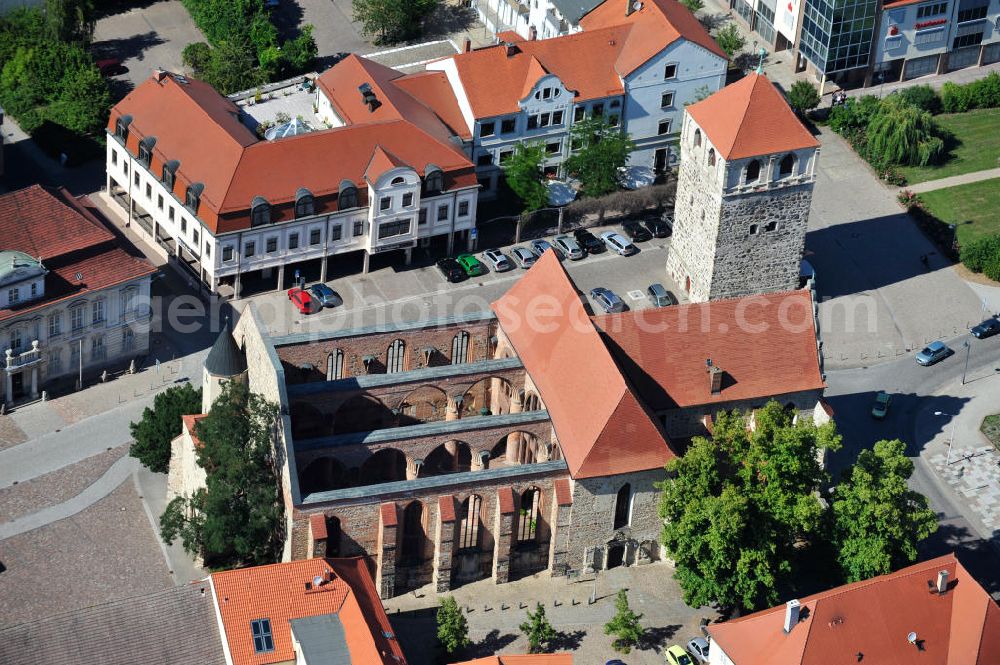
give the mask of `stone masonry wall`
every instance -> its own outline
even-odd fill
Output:
[[[667,272],[681,289],[686,289],[686,281],[690,277],[690,290],[687,294],[692,302],[703,302],[708,300],[710,287],[713,276],[714,253],[717,242],[719,216],[721,208],[721,185],[716,183],[717,177],[716,169],[705,166],[700,159],[695,159],[685,144],[682,149],[682,160],[679,170],[675,208],[674,228],[667,260]]]
[[[735,410],[743,412],[763,407],[771,398],[783,405],[792,404],[804,416],[813,418],[813,412],[822,395],[822,390],[810,390],[751,400],[731,400],[709,405],[701,405],[687,408],[670,410],[658,414],[669,438],[689,438],[693,436],[704,436],[708,434],[704,422],[705,415],[715,416],[718,412]]]
[[[617,538],[626,543],[625,566],[659,558],[659,539],[662,523],[658,515],[659,492],[654,483],[664,480],[665,472],[662,468],[647,471],[597,478],[578,479],[574,482],[572,492],[573,499],[567,563],[571,569],[582,570],[592,564],[599,569],[605,568],[608,543]],[[630,483],[632,492],[631,518],[628,525],[616,531],[613,527],[617,492],[626,483]],[[640,556],[639,550],[640,544],[646,552],[645,556]]]

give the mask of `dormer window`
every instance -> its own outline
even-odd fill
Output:
[[[251,201],[251,227],[255,227],[269,224],[271,220],[271,207],[267,200],[262,197],[258,196]]]
[[[390,184],[395,186],[396,185],[401,185],[405,183],[405,179],[402,177],[397,177],[392,179]]]
[[[443,172],[437,167],[429,164],[425,170],[424,185],[424,195],[435,195],[440,193],[444,188],[444,183]]]
[[[132,121],[132,115],[123,115],[116,120],[115,137],[123,144],[127,143],[129,132],[129,126]]]
[[[340,183],[338,199],[338,210],[346,210],[358,207],[358,192],[354,183],[348,180],[344,180]]]
[[[185,205],[192,213],[197,214],[198,208],[200,201],[200,197],[205,186],[201,183],[194,183],[187,188],[185,196]]]
[[[745,182],[748,184],[754,183],[758,181],[760,177],[761,168],[761,164],[759,160],[753,160],[747,165],[746,169]]]
[[[150,166],[152,157],[152,151],[156,141],[156,137],[147,137],[142,139],[139,143],[137,159],[141,164],[147,168]]]
[[[167,190],[172,192],[174,188],[176,172],[179,167],[179,162],[176,160],[170,160],[162,166],[162,176],[161,180]]]
[[[251,630],[255,653],[265,653],[274,651],[274,642],[271,624],[268,618],[251,620]]]
[[[295,218],[309,217],[315,214],[315,204],[313,195],[307,188],[299,188],[296,193],[295,206]]]

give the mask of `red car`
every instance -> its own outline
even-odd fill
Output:
[[[299,311],[304,314],[310,314],[322,309],[322,305],[305,290],[298,288],[293,288],[288,290],[288,298]]]
[[[111,57],[112,58],[101,59],[96,61],[95,64],[98,68],[101,74],[106,77],[116,75],[126,70],[121,61],[117,58]]]

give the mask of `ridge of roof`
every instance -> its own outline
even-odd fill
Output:
[[[525,76],[524,84],[521,93],[521,99],[527,98],[531,90],[540,79],[549,74],[546,69],[534,54],[532,54],[529,61]]]

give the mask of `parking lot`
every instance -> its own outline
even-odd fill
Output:
[[[273,335],[301,332],[339,330],[408,321],[425,320],[489,310],[490,305],[512,286],[526,271],[519,268],[500,273],[492,272],[457,283],[449,283],[433,263],[416,266],[396,265],[375,270],[366,275],[353,275],[327,282],[344,298],[343,306],[304,316],[293,308],[284,291],[264,293],[247,299],[254,302]],[[609,288],[621,297],[630,310],[651,307],[644,290],[652,283],[661,283],[683,302],[682,294],[666,275],[665,266],[669,239],[655,239],[637,244],[641,251],[631,257],[624,257],[608,251],[575,261],[564,260],[563,264],[581,292],[588,293],[594,287]],[[590,229],[596,235],[609,228],[621,232],[619,227],[606,226]],[[502,247],[504,251],[509,255],[510,247]],[[599,311],[594,302],[587,300]]]

